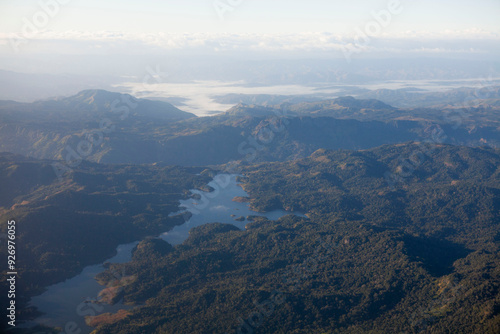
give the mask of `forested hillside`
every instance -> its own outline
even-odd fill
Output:
[[[169,247],[161,240],[146,240],[136,248],[131,264],[113,265],[113,270],[122,270],[139,278],[125,288],[125,301],[139,306],[124,320],[97,328],[96,333],[427,333],[497,333],[500,329],[500,263],[499,252],[500,154],[499,150],[444,146],[436,147],[414,172],[394,187],[387,183],[384,176],[388,170],[397,173],[401,158],[409,156],[419,148],[418,142],[357,152],[319,150],[308,158],[291,162],[251,165],[244,169],[243,187],[251,194],[251,206],[262,211],[280,207],[307,212],[308,219],[289,215],[277,221],[260,219],[248,224],[245,232],[223,224],[210,224],[192,230],[189,239],[180,246]]]
[[[42,288],[71,277],[80,272],[85,266],[101,262],[113,255],[118,245],[137,240],[143,236],[157,234],[185,222],[186,217],[168,215],[178,211],[179,199],[184,198],[189,194],[189,189],[204,187],[210,178],[206,176],[196,175],[202,169],[171,167],[122,165],[118,166],[109,166],[90,163],[83,163],[62,178],[56,177],[51,162],[28,159],[10,154],[0,154],[0,161],[0,233],[6,235],[8,219],[16,220],[17,269],[23,276],[18,282],[19,309],[33,293],[40,293]],[[7,247],[1,247],[0,255],[7,259]],[[6,294],[7,282],[2,278],[2,294]]]
[[[255,105],[238,105],[217,116],[209,117],[198,117],[180,110],[165,102],[136,99],[129,95],[96,90],[82,92],[72,97],[26,104],[8,102],[0,103],[0,151],[11,152],[39,159],[62,160],[68,165],[81,160],[114,164],[119,163],[138,164],[159,162],[170,165],[201,166],[226,163],[232,160],[242,160],[247,158],[248,152],[259,151],[257,161],[281,161],[307,157],[318,149],[369,149],[385,144],[403,143],[412,140],[429,141],[459,145],[500,147],[499,130],[500,112],[487,107],[460,109],[451,108],[429,109],[418,108],[398,109],[376,100],[360,100],[349,96],[330,100],[277,105],[270,107]],[[444,135],[437,140],[428,134],[438,125]]]

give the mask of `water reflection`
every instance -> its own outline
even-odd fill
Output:
[[[96,299],[99,292],[104,288],[96,282],[95,276],[106,269],[102,264],[87,267],[77,276],[55,285],[48,287],[47,291],[31,300],[30,304],[45,314],[34,321],[39,324],[61,327],[64,331],[66,326],[70,324],[80,330],[82,334],[91,332],[92,328],[85,324],[85,315],[97,315],[109,312],[114,313],[121,309],[131,308],[119,303],[113,305],[95,304],[87,301]],[[178,245],[188,238],[190,229],[205,224],[215,222],[231,224],[241,229],[249,223],[245,218],[249,215],[266,217],[271,220],[275,220],[292,212],[280,210],[264,213],[258,213],[249,209],[249,204],[232,201],[236,197],[245,197],[249,195],[237,184],[237,175],[219,174],[208,185],[213,188],[214,192],[205,192],[197,190],[191,190],[195,198],[181,201],[181,206],[193,214],[186,223],[160,235],[162,239],[174,245]],[[117,249],[117,255],[104,262],[115,263],[122,263],[130,261],[132,249],[139,243],[136,242],[124,245],[120,245]],[[23,326],[25,327],[35,325],[30,323]],[[293,213],[304,217],[301,213]],[[244,221],[235,221],[239,218]]]

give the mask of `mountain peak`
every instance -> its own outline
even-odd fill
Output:
[[[23,113],[28,113],[31,119],[46,120],[53,120],[78,121],[103,118],[121,117],[121,119],[129,118],[129,120],[155,120],[173,121],[186,119],[196,117],[194,114],[182,111],[171,104],[167,102],[136,98],[130,95],[98,89],[82,90],[75,95],[67,97],[21,104],[20,105],[7,103],[2,108],[8,108],[8,112],[3,114],[8,114],[11,119],[22,117]]]
[[[62,102],[66,105],[77,111],[89,111],[103,113],[113,112],[121,110],[125,107],[129,108],[130,116],[175,120],[185,119],[195,117],[195,115],[181,110],[167,102],[136,98],[129,94],[124,94],[116,92],[112,92],[100,89],[92,89],[88,90],[84,90],[73,96],[63,99]]]
[[[109,103],[124,96],[131,98],[133,101],[137,99],[128,94],[124,94],[116,92],[112,92],[100,89],[90,89],[88,90],[84,90],[80,92],[73,96],[67,98],[64,100],[71,100],[78,101],[84,103],[92,104],[97,103],[97,104],[104,103]]]

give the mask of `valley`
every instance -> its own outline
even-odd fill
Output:
[[[82,332],[90,333],[91,329],[86,323],[107,313],[115,313],[121,310],[130,310],[133,306],[117,302],[121,300],[120,293],[126,285],[133,283],[135,275],[125,275],[123,271],[114,271],[110,277],[102,274],[111,264],[124,263],[131,261],[131,253],[140,251],[141,247],[136,249],[139,241],[124,245],[120,245],[117,249],[117,255],[100,265],[95,265],[84,268],[82,273],[64,282],[51,286],[42,294],[31,299],[29,305],[40,311],[42,315],[33,320],[32,325],[38,324],[63,328],[69,324],[76,324]],[[263,217],[274,220],[291,213],[281,210],[277,210],[262,214],[250,210],[246,204],[231,201],[237,195],[247,195],[236,183],[236,175],[229,175],[219,174],[207,185],[215,191],[209,192],[204,192],[197,190],[191,190],[193,195],[197,194],[203,197],[199,200],[193,199],[181,200],[179,205],[187,210],[178,214],[189,215],[184,224],[175,226],[170,230],[161,234],[158,239],[150,239],[155,236],[148,237],[141,245],[147,241],[159,243],[162,239],[172,245],[182,244],[187,238],[191,229],[212,222],[221,222],[234,225],[241,230],[245,230],[245,225],[249,223],[245,218],[240,223],[235,216],[252,217],[251,220]],[[119,289],[115,292],[103,293],[106,286]],[[96,282],[96,276],[105,278],[101,281]],[[112,296],[119,298],[108,300],[107,296]],[[111,285],[108,277],[112,278]]]
[[[297,97],[291,102],[278,96],[233,96],[243,101],[217,116],[201,117],[183,111],[166,102],[151,101],[101,90],[88,90],[71,97],[32,103],[0,102],[0,144],[5,152],[0,155],[0,180],[4,186],[0,192],[1,231],[5,233],[8,218],[18,221],[19,261],[19,319],[26,322],[17,332],[70,330],[75,328],[94,333],[186,333],[199,332],[222,333],[250,331],[257,333],[323,332],[330,333],[409,332],[442,332],[443,328],[474,333],[495,333],[499,325],[498,223],[500,196],[499,111],[496,106],[496,90],[492,89],[490,98],[463,111],[451,100],[433,96],[449,105],[404,108],[373,99],[360,99],[349,96],[317,101]],[[462,98],[450,93],[455,102],[475,91],[461,90]],[[108,307],[91,301],[97,298],[114,304]],[[226,180],[223,173],[234,175]]]
[[[241,0],[179,1],[94,1],[41,0],[37,1],[0,1],[0,310],[0,334],[500,334],[500,1],[366,1],[245,1]]]
[[[113,270],[122,270],[140,279],[125,288],[124,301],[140,305],[127,319],[99,328],[96,333],[113,333],[151,331],[160,328],[162,332],[237,332],[251,329],[257,333],[301,331],[355,333],[368,333],[375,329],[391,332],[440,331],[444,328],[458,332],[466,328],[467,332],[494,333],[498,328],[498,313],[494,310],[498,302],[498,274],[499,150],[459,148],[450,146],[438,147],[416,174],[400,189],[391,191],[383,179],[383,172],[396,163],[397,157],[412,151],[414,144],[405,144],[358,152],[317,151],[308,158],[285,163],[269,163],[245,167],[242,181],[251,198],[251,206],[261,211],[283,208],[307,212],[308,219],[295,216],[286,216],[274,221],[260,218],[247,225],[245,232],[220,223],[194,228],[183,244],[167,249],[158,242],[144,241],[140,251],[135,251],[131,263],[112,265]],[[277,292],[281,301],[268,309]],[[449,169],[442,166],[452,158],[456,164]],[[458,185],[452,181],[457,179],[464,180]],[[180,292],[176,287],[180,284],[184,287]],[[482,284],[476,284],[481,275]]]

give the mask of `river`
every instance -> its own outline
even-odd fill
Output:
[[[99,292],[104,288],[96,282],[95,276],[105,270],[104,264],[100,264],[86,267],[79,275],[60,283],[51,286],[42,294],[31,299],[30,305],[35,307],[44,314],[33,321],[22,326],[25,327],[37,324],[60,327],[64,333],[90,333],[93,329],[85,324],[85,315],[97,315],[109,312],[114,313],[121,309],[129,309],[133,307],[119,303],[112,305],[103,305],[86,302],[96,299]],[[250,210],[248,203],[233,202],[233,197],[245,197],[249,195],[237,184],[237,175],[218,174],[208,185],[215,190],[209,193],[197,190],[191,190],[194,198],[180,201],[180,207],[184,208],[183,211],[189,211],[192,215],[184,224],[177,226],[171,230],[158,236],[173,245],[181,244],[189,235],[189,230],[197,226],[214,222],[226,223],[234,225],[241,229],[250,222],[246,221],[236,221],[235,218],[251,216],[264,216],[271,220],[275,220],[287,214],[295,214],[304,217],[304,215],[280,210],[264,213],[260,213]],[[136,241],[132,243],[118,246],[116,255],[103,263],[122,263],[130,261],[132,249],[140,242]]]

